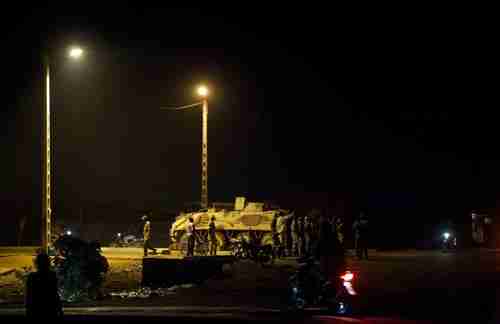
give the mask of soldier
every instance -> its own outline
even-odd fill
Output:
[[[209,255],[212,256],[216,256],[217,252],[217,248],[218,242],[216,237],[216,233],[215,218],[213,215],[209,224],[209,236],[210,244]]]
[[[300,217],[299,226],[299,238],[300,242],[299,249],[299,253],[301,257],[306,255],[306,247],[305,228],[305,217],[303,216]]]
[[[368,221],[364,214],[361,212],[359,217],[353,224],[353,228],[355,239],[355,246],[356,252],[358,259],[362,259],[363,255],[367,260],[368,258],[367,238],[368,226]]]
[[[311,217],[310,213],[306,215],[304,221],[304,251],[306,256],[310,255],[311,237]]]
[[[144,224],[143,230],[144,246],[144,257],[148,257],[148,250],[153,250],[153,253],[156,254],[156,250],[151,244],[151,225],[149,220],[148,219],[147,215],[143,215],[142,219],[145,223]]]
[[[335,220],[335,229],[339,243],[342,245],[343,245],[344,240],[343,225],[344,227],[343,219],[340,217],[336,217]]]
[[[280,215],[277,219],[276,223],[276,230],[279,238],[280,244],[280,255],[282,256],[287,256],[289,238],[288,227],[289,221],[293,216],[293,212],[287,215],[286,216],[285,211],[280,211]]]
[[[345,258],[343,248],[339,243],[337,237],[333,231],[334,229],[331,222],[326,215],[322,214],[320,218],[319,225],[319,233],[318,244],[315,251],[316,257],[319,261],[321,271],[324,277],[332,283],[335,283],[338,277],[338,273],[345,270]]]
[[[292,255],[295,256],[301,256],[301,231],[301,227],[300,222],[301,224],[301,218],[297,215],[292,219],[291,231],[293,243],[292,244]]]
[[[281,247],[279,235],[277,228],[278,224],[279,213],[274,213],[273,218],[271,224],[271,229],[273,245],[273,252],[275,257],[280,258],[281,256]]]
[[[195,230],[194,221],[192,217],[190,217],[188,223],[186,227],[186,231],[188,244],[187,249],[187,256],[194,256],[195,235]]]
[[[309,213],[305,228],[305,235],[306,239],[307,251],[308,256],[313,254],[318,241],[318,231],[319,233],[318,224],[318,212],[315,208]]]

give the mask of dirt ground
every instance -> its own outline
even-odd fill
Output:
[[[289,276],[295,264],[295,260],[278,260],[275,265],[268,267],[263,267],[250,261],[243,261],[234,264],[232,268],[227,268],[224,276],[220,278],[213,278],[198,286],[179,288],[165,296],[159,296],[155,295],[148,298],[123,298],[116,296],[110,296],[111,293],[128,292],[139,289],[142,275],[142,259],[120,259],[108,258],[110,269],[107,275],[103,289],[106,297],[102,300],[76,304],[71,305],[80,306],[146,305],[157,306],[184,305],[224,306],[242,306],[277,307],[284,302],[284,294]],[[24,287],[16,272],[0,276],[0,305],[5,306],[23,304]],[[5,256],[0,258],[0,269],[18,268],[32,266],[32,256]]]

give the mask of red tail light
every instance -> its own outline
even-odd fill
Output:
[[[354,278],[354,273],[350,272],[351,271],[347,271],[341,276],[339,277],[345,281],[349,282],[353,280]]]

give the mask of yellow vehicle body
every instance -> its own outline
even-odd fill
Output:
[[[263,203],[248,203],[245,207],[240,210],[234,210],[228,211],[223,209],[219,210],[214,208],[206,211],[187,213],[181,213],[172,225],[170,230],[171,244],[171,249],[185,250],[187,245],[186,226],[190,217],[192,217],[194,222],[197,234],[197,239],[202,242],[208,241],[208,236],[209,222],[213,216],[215,219],[216,233],[219,249],[223,249],[228,248],[229,243],[232,239],[249,238],[250,236],[264,244],[272,243],[271,222],[279,210],[263,210]]]

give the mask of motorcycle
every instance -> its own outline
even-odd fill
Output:
[[[232,253],[236,258],[241,259],[249,259],[262,265],[265,265],[274,263],[274,251],[272,245],[268,244],[264,245],[251,242],[244,239],[239,240],[232,240]]]
[[[457,242],[456,237],[449,232],[444,232],[442,235],[442,251],[444,252],[449,251],[453,249],[456,249],[457,245]]]
[[[318,263],[311,258],[300,264],[298,270],[289,278],[289,304],[291,309],[296,310],[303,310],[308,306],[326,306],[329,310],[333,310],[337,314],[349,314],[353,313],[354,298],[357,294],[354,288],[353,282],[356,276],[354,272],[346,270],[338,275],[336,282],[331,282],[326,280],[321,273]]]

